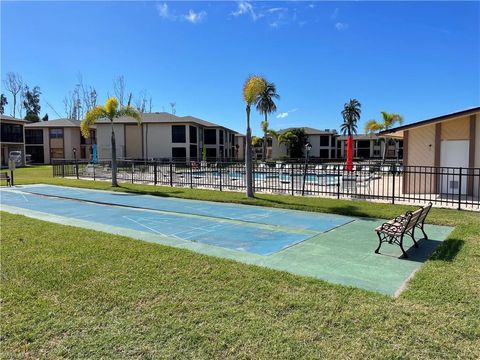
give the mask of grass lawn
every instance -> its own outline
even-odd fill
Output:
[[[480,359],[480,214],[435,208],[429,217],[431,223],[457,226],[449,238],[417,274],[405,292],[397,299],[357,289],[334,285],[285,273],[206,256],[191,252],[83,229],[49,223],[2,212],[1,275],[1,354],[3,358],[27,357],[110,358],[134,357],[139,358],[383,358],[449,358]],[[257,199],[247,200],[244,194],[124,184],[118,191],[146,192],[157,195],[233,202],[362,216],[390,218],[409,207],[364,202],[258,194]],[[51,178],[50,166],[17,169],[15,183],[43,183],[104,189],[110,189],[109,183]]]

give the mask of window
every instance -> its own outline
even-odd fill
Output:
[[[1,126],[1,142],[23,142],[23,130],[22,125],[10,124],[6,123],[2,123]]]
[[[337,158],[336,154],[336,150],[335,149],[331,149],[331,158],[333,159]]]
[[[186,148],[184,147],[172,147],[172,158],[180,158],[185,159],[186,157]]]
[[[219,132],[219,142],[220,144],[224,144],[224,132],[225,131],[221,130]]]
[[[35,164],[43,164],[44,162],[44,150],[43,146],[26,146],[26,154],[31,155],[31,162]]]
[[[25,133],[26,144],[43,144],[43,130],[41,129],[27,129],[26,128]]]
[[[320,138],[320,146],[329,146],[329,142],[330,136],[328,135],[321,135]]]
[[[51,159],[63,159],[64,157],[64,152],[63,148],[51,148],[50,151],[50,155]]]
[[[205,129],[204,132],[204,143],[207,144],[216,144],[216,129]]]
[[[190,143],[197,143],[197,127],[193,126],[189,126],[189,131]]]
[[[217,154],[216,152],[216,148],[206,148],[206,155],[208,159],[216,159]]]
[[[50,130],[49,128],[49,133],[50,139],[54,138],[61,139],[63,138],[63,129],[61,128],[51,128]]]
[[[197,158],[197,145],[190,145],[190,159],[192,160],[196,160]]]
[[[329,150],[327,149],[320,149],[320,158],[324,159],[328,159],[329,155]]]
[[[186,141],[186,134],[185,125],[172,125],[172,143],[185,143]]]

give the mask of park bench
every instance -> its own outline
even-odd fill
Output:
[[[1,172],[0,175],[0,181],[5,179],[7,186],[11,186],[11,181],[10,177],[7,173],[3,172]]]
[[[381,247],[382,243],[387,242],[391,244],[393,243],[399,245],[405,258],[409,258],[403,246],[403,239],[405,235],[409,235],[412,239],[414,243],[414,247],[418,248],[418,244],[415,238],[415,229],[421,229],[425,239],[429,239],[424,229],[424,222],[432,206],[431,202],[427,206],[421,207],[413,212],[409,211],[405,214],[397,217],[383,224],[375,229],[380,243],[375,251],[378,254]]]

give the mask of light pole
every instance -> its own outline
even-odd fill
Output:
[[[302,196],[304,195],[305,189],[306,178],[308,166],[308,161],[309,153],[312,147],[310,143],[308,142],[306,142],[305,147],[305,164],[303,180],[302,189]]]
[[[78,166],[77,158],[76,153],[76,148],[74,148],[72,149],[73,153],[75,166],[75,170],[77,179],[79,179]]]

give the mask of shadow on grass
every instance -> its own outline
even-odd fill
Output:
[[[452,262],[463,247],[465,242],[460,239],[447,239],[438,248],[429,260],[438,261],[443,261]]]

